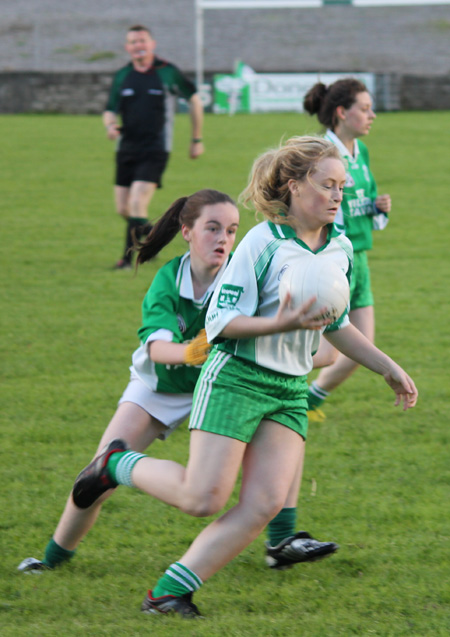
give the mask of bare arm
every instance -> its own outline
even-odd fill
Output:
[[[404,411],[417,403],[418,392],[413,381],[399,365],[383,352],[374,346],[354,325],[350,324],[343,329],[327,333],[325,336],[330,343],[346,356],[373,371],[383,376],[388,385],[393,389],[396,395],[395,406],[403,402]]]
[[[319,347],[317,351],[312,358],[313,362],[313,369],[316,369],[329,366],[333,364],[336,360],[339,353],[337,349],[330,344],[322,335],[320,339]]]
[[[149,356],[152,362],[170,365],[179,365],[184,364],[184,355],[187,345],[184,343],[174,343],[161,340],[157,340],[149,343],[148,347],[149,351]]]
[[[194,93],[189,100],[191,123],[191,140],[189,152],[190,158],[194,159],[200,156],[204,151],[204,147],[202,142],[203,118],[203,105],[200,97],[198,93]],[[193,141],[195,140],[201,140],[199,141]]]
[[[148,350],[150,359],[154,362],[169,365],[186,365],[195,366],[203,364],[208,356],[211,347],[207,340],[205,329],[201,329],[195,338],[185,343],[176,343],[158,340],[149,343]]]
[[[102,115],[103,124],[105,126],[108,139],[113,140],[117,139],[120,134],[119,125],[118,127],[117,117],[115,113],[111,111],[104,111]]]

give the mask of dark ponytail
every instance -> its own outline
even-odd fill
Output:
[[[308,112],[311,115],[315,115],[319,113],[321,109],[326,95],[328,91],[327,87],[324,84],[319,82],[314,85],[306,94],[304,100],[304,110]]]
[[[319,122],[327,128],[334,130],[336,126],[337,122],[336,110],[339,105],[348,110],[355,103],[357,95],[368,90],[365,84],[359,80],[354,78],[346,78],[337,81],[327,87],[322,83],[316,83],[306,94],[303,102],[305,110],[312,115],[317,115]]]
[[[180,214],[189,197],[181,197],[173,203],[160,219],[155,224],[143,242],[138,244],[136,248],[137,254],[136,264],[140,265],[156,256],[176,235],[180,229]]]

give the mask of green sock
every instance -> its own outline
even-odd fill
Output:
[[[62,563],[71,559],[75,555],[75,550],[69,550],[65,549],[57,544],[52,538],[47,545],[45,551],[45,556],[43,560],[43,563],[50,568],[53,568],[58,565]]]
[[[166,571],[164,575],[160,578],[152,591],[153,598],[169,595],[180,597],[186,594],[194,592],[199,589],[203,582],[195,573],[185,566],[178,562],[171,565]]]
[[[274,519],[270,521],[267,528],[269,541],[270,545],[273,547],[277,546],[281,541],[295,534],[296,513],[297,509],[295,508],[283,508]]]
[[[110,476],[117,484],[126,485],[124,486],[134,487],[131,477],[132,470],[137,462],[146,456],[140,453],[132,451],[125,451],[123,452],[117,452],[112,454],[108,460],[107,465],[107,469]]]
[[[314,380],[309,387],[307,400],[308,402],[308,410],[310,410],[320,406],[329,395],[329,392],[326,391],[319,387]]]

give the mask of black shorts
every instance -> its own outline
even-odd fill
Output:
[[[168,152],[160,152],[141,154],[132,154],[122,151],[118,151],[116,155],[116,172],[115,185],[119,186],[128,187],[135,181],[140,181],[156,183],[158,188],[162,188],[161,178],[167,164],[169,156]]]

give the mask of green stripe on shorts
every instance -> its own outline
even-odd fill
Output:
[[[305,376],[297,377],[275,372],[218,350],[214,348],[204,365],[194,393],[194,403],[189,428],[196,429],[230,437],[246,442],[250,442],[262,419],[272,420],[290,428],[306,439],[308,423],[307,416],[307,384]]]

